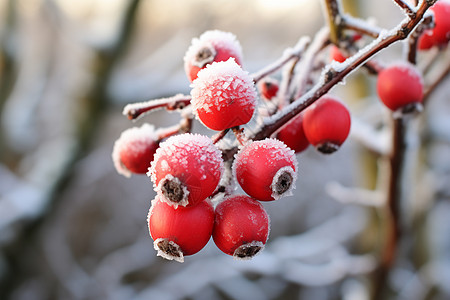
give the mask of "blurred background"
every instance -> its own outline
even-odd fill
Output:
[[[337,153],[329,156],[320,155],[312,147],[298,155],[300,171],[294,195],[272,203],[263,203],[271,218],[271,233],[265,250],[250,261],[237,261],[219,251],[211,241],[200,253],[186,258],[182,264],[157,257],[146,224],[147,213],[155,193],[148,176],[123,177],[115,171],[111,157],[114,142],[123,130],[147,122],[160,126],[169,126],[179,122],[178,114],[159,111],[132,123],[121,113],[127,103],[191,92],[184,72],[183,57],[193,38],[212,28],[233,32],[242,44],[245,69],[253,73],[280,57],[287,47],[293,47],[301,36],[312,36],[325,24],[320,0],[216,0],[0,0],[0,299],[259,299],[369,299],[370,273],[375,269],[383,219],[378,204],[364,205],[365,188],[376,191],[370,196],[375,198],[384,172],[377,157],[358,143],[362,130],[357,130]],[[408,236],[389,280],[392,289],[403,299],[450,299],[450,122],[449,83],[447,79],[433,92],[423,115],[411,122],[408,174],[404,187],[409,197],[403,205]],[[380,127],[387,115],[374,96],[374,79],[359,71],[331,91],[344,98],[356,120]],[[363,1],[344,1],[347,12],[373,21],[383,28],[393,28],[404,16],[391,0]],[[401,58],[403,46],[395,45],[376,57],[386,63]],[[195,121],[193,131],[213,135]]]

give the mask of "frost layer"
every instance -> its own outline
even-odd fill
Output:
[[[196,203],[205,199],[212,194],[216,188],[222,175],[224,167],[221,151],[216,147],[208,137],[198,134],[193,134],[187,133],[171,137],[161,144],[154,155],[154,159],[147,174],[151,179],[154,184],[155,191],[162,195],[160,181],[164,180],[169,174],[171,179],[176,178],[183,187],[184,193],[188,196],[188,200],[178,204],[183,206]],[[163,198],[167,203],[174,205],[172,203]]]
[[[157,140],[157,133],[156,135],[155,130],[154,125],[144,124],[140,127],[136,127],[130,128],[122,132],[118,140],[115,141],[112,154],[113,163],[118,173],[126,177],[130,177],[132,173],[124,164],[121,159],[121,155],[122,151],[126,151],[132,153],[136,158],[146,153],[149,147],[156,147],[155,141]],[[150,160],[148,163],[150,164]]]
[[[231,33],[218,30],[211,30],[205,32],[198,38],[192,39],[191,45],[185,55],[184,58],[186,72],[188,72],[189,65],[195,65],[197,57],[199,50],[206,48],[221,49],[224,51],[226,51],[240,63],[243,59],[242,48],[240,44],[235,35]]]
[[[257,102],[257,93],[252,77],[237,64],[233,58],[223,62],[214,62],[198,72],[198,77],[191,85],[192,89],[191,94],[192,98],[191,102],[195,113],[202,123],[213,130],[221,130],[240,125],[245,124],[252,118]]]

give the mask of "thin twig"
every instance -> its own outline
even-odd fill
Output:
[[[224,138],[228,132],[229,132],[230,128],[223,130],[211,137],[211,139],[213,143],[214,144],[215,144]]]
[[[244,129],[239,127],[240,126],[236,126],[231,128],[236,137],[237,140],[243,147],[246,143],[247,145],[248,140],[243,131],[244,131]]]
[[[424,93],[423,101],[424,105],[427,103],[430,96],[433,91],[449,76],[450,72],[450,62],[447,62],[447,64],[440,73],[426,89]]]
[[[277,71],[287,63],[293,59],[298,60],[301,56],[310,41],[310,39],[306,37],[302,37],[294,48],[290,48],[286,50],[280,58],[271,64],[259,71],[250,75],[253,77],[255,83],[259,82],[263,78]]]
[[[127,116],[131,120],[135,120],[142,116],[155,110],[164,108],[167,110],[173,110],[182,109],[189,105],[190,105],[191,97],[190,95],[177,94],[177,95],[170,97],[157,99],[153,99],[148,101],[129,104],[124,107],[123,111],[123,115]]]
[[[410,16],[414,16],[415,12],[413,8],[410,5],[410,4],[402,0],[393,0],[396,4],[402,8],[406,14]]]
[[[353,17],[348,15],[343,15],[342,18],[342,22],[345,29],[353,30],[354,31],[377,39],[382,29],[377,27],[376,26],[371,24],[369,25],[366,21],[359,19]]]

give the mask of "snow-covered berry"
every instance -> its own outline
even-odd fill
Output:
[[[378,95],[383,103],[390,109],[393,111],[401,110],[402,113],[406,113],[414,111],[419,107],[421,107],[421,103],[423,98],[423,80],[421,75],[417,69],[411,64],[403,62],[393,64],[379,72],[377,82],[377,89]]]
[[[304,111],[303,122],[303,126],[304,132],[309,142],[321,152],[327,154],[331,153],[339,149],[339,148],[347,138],[350,131],[351,123],[350,113],[346,106],[339,100],[331,96],[325,95],[318,100]]]
[[[282,142],[276,139],[266,138],[265,140],[255,141],[250,143],[245,146],[237,153],[233,166],[233,172],[239,184],[247,194],[256,199],[263,201],[272,201],[278,199],[283,196],[290,194],[295,184],[297,168],[297,162],[294,151],[289,148]]]
[[[134,127],[123,131],[119,138],[115,141],[112,154],[114,165],[118,173],[130,178],[132,173],[139,174],[145,174],[148,170],[150,163],[153,159],[154,154],[159,145],[157,134],[155,132],[154,126],[148,124],[144,124],[140,127]]]
[[[214,223],[214,208],[209,200],[203,201],[197,205],[193,206],[175,208],[160,200],[158,194],[153,201],[147,217],[149,231],[151,236],[154,241],[154,247],[158,253],[157,255],[170,260],[175,260],[180,262],[184,262],[184,256],[192,255],[200,251],[208,242],[211,237]]]
[[[421,50],[426,50],[436,45],[439,46],[445,46],[450,40],[450,1],[446,0],[440,0],[435,3],[430,9],[434,14],[434,19],[435,27],[431,29],[425,30],[419,39],[418,44],[418,48]]]
[[[297,153],[301,152],[308,148],[310,144],[304,132],[303,125],[303,113],[296,116],[279,130],[276,137]]]
[[[202,135],[186,133],[184,134],[173,136],[161,143],[155,154],[154,159],[147,174],[151,177],[157,192],[161,194],[163,200],[174,206],[188,206],[196,204],[204,200],[214,192],[220,180],[224,167],[221,151],[216,147],[208,137]]]
[[[232,57],[229,60],[221,62],[215,62],[200,71],[196,80],[191,84],[192,90],[191,92],[193,109],[200,121],[207,127],[214,130],[224,130],[236,126],[248,123],[251,119],[255,110],[257,99],[257,94],[252,77],[239,66]]]
[[[184,57],[184,68],[189,80],[192,82],[197,78],[197,72],[212,62],[225,61],[232,57],[240,66],[242,63],[243,57],[241,45],[234,34],[218,30],[210,30],[205,32],[198,38],[194,38],[189,48]]]
[[[254,199],[245,195],[236,195],[225,198],[222,202],[218,204],[215,210],[215,218],[213,232],[213,239],[218,248],[225,253],[239,259],[250,259],[263,249],[268,237],[270,224],[269,217],[262,205]]]

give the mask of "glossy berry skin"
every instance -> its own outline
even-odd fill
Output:
[[[256,200],[244,195],[234,195],[226,198],[215,208],[215,218],[213,232],[213,239],[217,247],[223,252],[236,258],[247,259],[251,258],[262,250],[268,238],[269,232],[269,217],[262,205]]]
[[[173,259],[182,262],[185,256],[194,254],[200,251],[208,242],[212,234],[214,222],[214,208],[209,200],[203,201],[197,205],[188,207],[180,207],[176,208],[157,198],[153,201],[148,216],[148,226],[150,234],[154,242],[154,248],[158,251],[158,255],[170,260]]]
[[[204,68],[209,64],[213,62],[226,61],[231,58],[234,58],[237,64],[242,65],[243,55],[240,43],[237,41],[236,36],[231,33],[217,30],[205,31],[199,38],[194,38],[191,45],[186,53],[184,57],[184,67],[188,78],[191,82],[195,80],[199,71]]]
[[[267,100],[272,100],[272,98],[276,96],[279,89],[279,84],[277,80],[272,78],[264,78],[263,80],[259,81],[258,86],[260,92],[262,97]]]
[[[307,108],[304,112],[303,126],[305,134],[310,143],[314,146],[321,152],[327,154],[334,152],[341,146],[346,139],[350,131],[351,123],[351,119],[350,114],[346,106],[336,98],[326,95],[319,99],[313,104]]]
[[[145,174],[148,170],[150,163],[153,159],[156,150],[159,146],[158,138],[153,126],[148,124],[145,124],[140,127],[136,127],[130,128],[124,131],[114,145],[112,156],[115,167],[119,174],[130,177],[132,173],[139,174]]]
[[[290,194],[295,184],[297,168],[297,162],[294,151],[289,148],[282,142],[276,139],[268,139],[255,141],[248,144],[239,151],[233,163],[233,172],[238,183],[247,194],[256,199],[262,201],[272,201],[278,199],[283,196]]]
[[[434,19],[435,27],[424,32],[419,39],[418,46],[419,50],[425,50],[430,48],[436,45],[439,46],[444,46],[449,42],[450,38],[450,1],[440,0],[433,5],[430,9],[434,14]]]
[[[155,186],[155,190],[160,194],[162,199],[172,205],[190,206],[198,203],[204,200],[212,194],[218,185],[224,168],[221,151],[219,151],[208,137],[202,135],[186,133],[171,137],[162,143],[157,150],[148,173]]]
[[[210,129],[220,131],[236,126],[245,124],[249,122],[253,115],[255,110],[257,99],[256,89],[254,85],[252,77],[239,66],[232,58],[224,62],[215,62],[209,65],[198,73],[198,77],[191,85],[192,88],[191,93],[192,98],[191,101],[194,111],[201,122]]]
[[[279,131],[276,136],[276,137],[287,145],[290,148],[296,152],[294,153],[299,153],[307,149],[310,144],[304,132],[303,123],[303,113],[301,113],[295,117],[284,126]]]
[[[378,74],[377,85],[377,93],[381,100],[387,107],[393,111],[396,111],[400,109],[406,109],[410,106],[422,102],[423,96],[423,82],[422,77],[413,65],[404,63],[397,63],[399,64],[394,64],[384,69]]]

